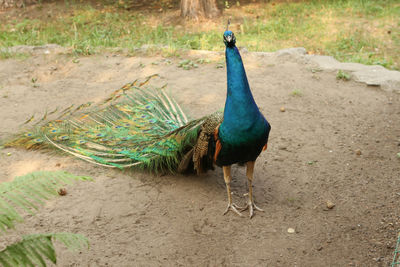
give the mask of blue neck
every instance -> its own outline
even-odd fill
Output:
[[[227,91],[227,95],[224,112],[224,119],[223,123],[230,128],[235,127],[233,128],[239,127],[243,129],[251,127],[253,123],[259,119],[260,113],[252,95],[247,78],[242,60],[238,50],[236,46],[228,47],[227,45],[225,55],[226,55],[227,75],[227,82],[228,86]]]

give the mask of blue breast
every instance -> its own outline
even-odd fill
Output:
[[[260,112],[255,102],[251,92],[241,57],[236,45],[231,47],[227,46],[226,49],[227,81],[227,94],[224,112],[224,119],[219,128],[219,138],[223,147],[217,159],[217,165],[227,165],[239,162],[243,162],[255,160],[261,152],[263,146],[267,143],[270,127],[268,122]]]

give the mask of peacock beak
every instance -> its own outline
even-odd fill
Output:
[[[229,44],[232,40],[232,36],[230,35],[229,35],[227,37],[226,35],[226,40]]]

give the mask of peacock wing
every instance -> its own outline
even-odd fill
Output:
[[[195,145],[193,149],[193,158],[194,168],[198,174],[205,172],[209,169],[213,169],[213,158],[215,151],[215,141],[214,134],[218,126],[222,123],[223,119],[223,112],[216,112],[207,117],[204,122],[201,126],[199,136]]]

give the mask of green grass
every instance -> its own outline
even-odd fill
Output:
[[[340,61],[357,62],[365,64],[378,64],[393,69],[400,68],[400,11],[400,2],[396,0],[316,0],[294,3],[288,2],[260,1],[256,4],[233,6],[224,11],[224,15],[214,21],[203,23],[188,22],[182,27],[182,21],[172,22],[166,18],[171,14],[162,15],[155,13],[129,11],[119,8],[116,4],[98,8],[85,4],[70,2],[58,3],[58,9],[44,3],[35,9],[29,11],[36,15],[2,15],[0,19],[0,46],[7,47],[17,45],[39,45],[54,43],[73,48],[74,53],[85,55],[93,54],[110,47],[121,47],[133,52],[142,45],[156,45],[149,50],[168,56],[179,55],[179,49],[196,49],[220,51],[224,48],[222,41],[222,25],[226,24],[227,16],[232,18],[232,30],[236,33],[238,46],[245,46],[250,51],[272,51],[289,47],[303,46],[312,54],[332,55]],[[51,10],[51,18],[46,16]]]
[[[7,59],[11,58],[23,60],[29,58],[31,55],[27,53],[15,53],[7,51],[0,51],[0,59]]]
[[[290,93],[291,96],[298,97],[302,96],[303,94],[300,90],[296,89],[294,90]]]
[[[337,72],[336,79],[341,80],[349,81],[351,79],[351,75],[348,73],[342,70],[340,70]]]

